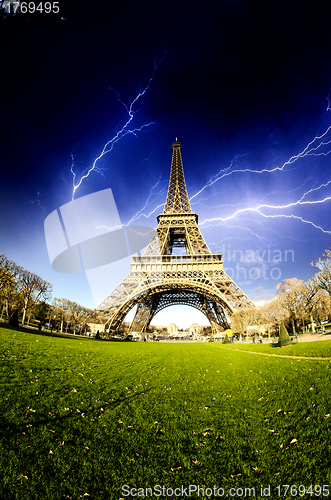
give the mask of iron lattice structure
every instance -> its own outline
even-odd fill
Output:
[[[136,312],[130,328],[131,331],[144,332],[155,315],[165,307],[178,304],[191,306],[196,308],[206,315],[211,325],[213,333],[229,328],[229,319],[236,308],[254,307],[252,302],[225,272],[221,254],[212,254],[198,227],[198,215],[192,212],[187,192],[181,155],[182,147],[177,141],[171,145],[173,152],[170,179],[167,197],[163,212],[157,216],[158,226],[143,256],[133,256],[130,273],[97,308],[107,316],[106,326],[111,330],[118,329],[129,311],[136,305]],[[175,248],[183,248],[186,255],[172,255]]]

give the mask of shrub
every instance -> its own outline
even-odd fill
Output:
[[[281,324],[279,338],[278,342],[278,346],[282,347],[283,346],[289,345],[291,344],[291,340],[287,330],[283,322]]]

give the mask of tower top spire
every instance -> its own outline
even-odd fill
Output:
[[[176,138],[176,142],[172,144],[172,149],[173,153],[172,160],[170,178],[167,197],[163,213],[183,213],[192,212],[187,192],[185,180],[181,155],[182,147],[181,143],[177,142],[177,136]]]

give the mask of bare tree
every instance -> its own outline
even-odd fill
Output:
[[[24,326],[27,311],[34,305],[38,302],[45,301],[49,300],[52,289],[52,285],[33,273],[21,268],[18,277],[18,291],[20,299],[20,303],[23,309],[22,324]]]
[[[54,298],[53,301],[54,312],[57,318],[60,322],[60,328],[61,334],[63,331],[64,322],[67,314],[70,310],[70,306],[71,302],[67,299],[61,298]]]
[[[234,311],[236,312],[231,316],[231,328],[234,332],[243,334],[247,330],[247,326],[254,325],[252,324],[257,324],[260,318],[260,313],[258,309],[254,307],[248,308]]]
[[[309,279],[301,285],[301,289],[302,305],[304,309],[308,313],[311,326],[312,332],[315,333],[315,326],[313,316],[313,312],[316,307],[318,295],[319,290],[320,290],[319,286],[319,282],[315,274],[315,276]]]
[[[316,278],[318,282],[319,287],[327,292],[330,297],[331,295],[331,250],[327,249],[323,255],[315,261],[310,264],[320,270],[316,275]]]
[[[266,307],[268,312],[268,317],[270,322],[272,326],[273,333],[279,334],[280,330],[281,323],[286,321],[289,317],[289,313],[286,307],[284,307],[283,302],[278,294]],[[269,329],[270,332],[270,326]]]
[[[10,316],[11,305],[14,305],[17,301],[17,279],[22,269],[13,262],[8,259],[4,254],[0,254],[0,299],[6,311],[7,318]]]
[[[75,332],[77,327],[82,331],[86,332],[87,323],[88,319],[92,316],[93,311],[76,303],[71,301],[67,301],[68,303],[68,307],[67,316],[72,327]]]
[[[302,297],[302,288],[303,281],[295,277],[295,278],[284,279],[283,281],[275,286],[279,294],[279,299],[283,305],[288,311],[292,325],[292,330],[294,335],[296,332],[296,323],[298,315],[298,310],[301,303]]]

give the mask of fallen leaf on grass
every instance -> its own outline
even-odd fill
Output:
[[[176,468],[171,468],[171,471],[175,471],[183,469],[181,468],[183,467],[178,467]]]
[[[27,480],[28,480],[28,476],[21,474],[17,477],[17,480],[22,480],[23,478]]]
[[[231,478],[238,477],[239,477],[243,474],[240,473],[239,474],[231,475]]]
[[[212,432],[214,431],[210,428],[208,428],[201,433],[204,437],[205,436],[211,433]]]
[[[290,444],[293,444],[297,442],[298,440],[295,438],[291,440]]]

